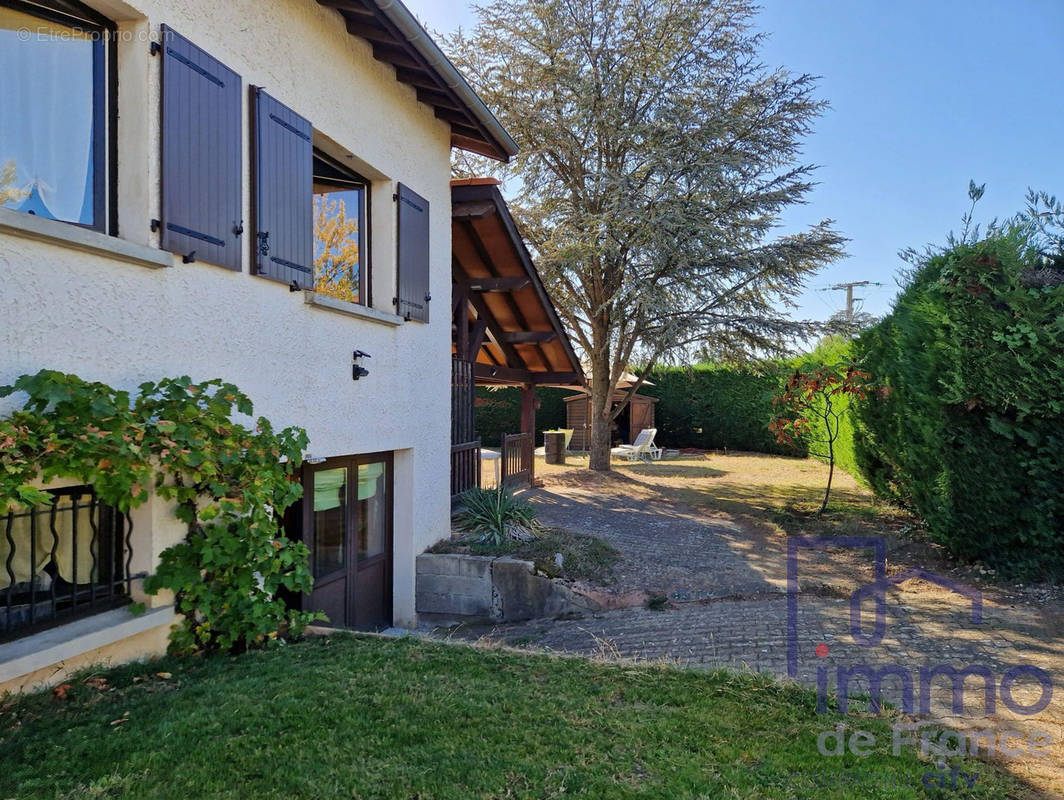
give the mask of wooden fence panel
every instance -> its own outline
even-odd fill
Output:
[[[479,439],[474,441],[451,446],[451,494],[452,498],[472,488],[479,487],[481,480],[481,443]]]
[[[518,434],[504,434],[502,438],[502,484],[512,488],[531,488],[533,480],[533,460],[534,442],[532,433],[522,433]]]
[[[452,445],[471,443],[476,439],[475,426],[475,383],[473,362],[452,358],[451,414],[452,418],[451,439]]]

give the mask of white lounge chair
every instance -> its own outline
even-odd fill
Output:
[[[654,445],[654,440],[657,430],[656,428],[642,429],[633,443],[629,445],[621,445],[611,449],[611,456],[625,458],[630,461],[641,460],[660,460],[662,450]]]

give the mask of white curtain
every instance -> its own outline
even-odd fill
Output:
[[[68,221],[92,224],[93,42],[72,29],[6,8],[0,8],[0,170],[12,160],[16,166],[14,187],[22,193],[5,205]]]
[[[51,510],[47,509],[37,515],[36,526],[36,559],[32,549],[33,532],[29,516],[12,518],[11,537],[14,543],[14,555],[11,560],[11,569],[14,574],[14,584],[28,586],[35,575],[38,590],[50,589],[51,579],[44,569],[52,559],[51,552],[55,542],[51,529]],[[61,579],[74,583],[74,519],[73,506],[69,497],[61,496],[56,500],[55,529],[58,539],[56,550],[56,564]],[[103,555],[100,551],[102,536],[98,537],[96,558],[97,570],[93,569],[92,539],[93,535],[88,498],[79,503],[77,517],[77,584],[94,583],[98,574],[98,566]],[[8,541],[6,516],[0,516],[0,589],[8,588],[12,583],[7,567],[8,558],[12,548]]]

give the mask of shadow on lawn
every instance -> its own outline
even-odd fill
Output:
[[[730,474],[726,471],[706,466],[690,466],[656,462],[650,463],[639,463],[632,465],[615,465],[615,469],[619,469],[624,473],[648,477],[673,478],[715,478]]]

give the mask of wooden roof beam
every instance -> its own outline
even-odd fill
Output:
[[[461,306],[463,313],[467,313],[465,307],[468,300],[468,292],[461,284],[455,283],[452,287],[452,308],[451,313],[453,318]]]
[[[472,138],[458,133],[452,132],[451,143],[453,147],[471,152],[494,159],[500,159],[500,151],[495,147],[487,143],[480,138]]]
[[[503,340],[505,333],[495,317],[479,294],[470,293],[467,300],[477,313],[478,318],[486,321],[488,331],[496,344],[502,352],[508,364],[523,364],[524,362],[513,346]],[[452,273],[456,281],[463,282],[469,279],[456,258],[452,257]]]
[[[452,219],[478,219],[486,217],[496,213],[497,209],[494,202],[490,201],[479,201],[452,203]]]
[[[475,129],[468,115],[460,110],[453,110],[446,108],[436,107],[434,112],[436,117],[445,121],[466,127],[474,131]]]
[[[529,286],[531,282],[527,276],[480,278],[467,279],[462,285],[465,290],[479,292],[508,292],[520,290]]]
[[[506,162],[516,151],[516,145],[436,45],[424,33],[423,29],[402,3],[382,0],[317,0],[320,5],[337,11],[342,17],[349,33],[371,43],[375,59],[395,67],[397,81],[426,90],[432,94],[419,94],[418,99],[445,113],[459,114],[462,118],[448,122],[452,125],[451,145]]]
[[[441,85],[428,73],[421,69],[413,69],[402,67],[396,67],[396,78],[401,82],[409,84],[414,86],[436,91],[442,91]]]
[[[529,331],[512,331],[504,334],[505,341],[510,344],[532,344],[547,343],[556,340],[558,334],[554,331]]]
[[[373,43],[378,43],[396,46],[401,46],[400,44],[391,33],[378,25],[365,22],[360,19],[355,19],[349,16],[345,18],[346,28],[350,34],[361,37]]]
[[[373,43],[373,50],[374,56],[377,60],[394,65],[407,67],[413,69],[421,69],[422,66],[419,61],[412,56],[404,49],[379,43]]]
[[[461,220],[477,255],[493,277],[501,277],[497,268],[482,238],[473,221],[469,219]],[[527,331],[531,327],[515,300],[512,294],[505,293],[501,296],[519,327]],[[549,366],[551,362],[542,347],[536,342],[536,350],[542,363]],[[516,240],[511,237],[511,241],[520,241],[519,236]],[[526,275],[530,276],[526,267]],[[480,297],[475,294],[471,297]]]
[[[462,111],[460,103],[449,95],[442,92],[437,91],[432,87],[424,87],[416,86],[417,99],[421,102],[438,108],[442,108],[454,111]]]
[[[523,239],[501,196],[501,192],[496,185],[485,188],[460,187],[452,190],[452,198],[456,196],[463,198],[462,202],[469,202],[485,193],[499,204],[499,217],[517,251],[519,259],[528,274],[537,276],[533,283],[533,287],[556,330],[564,333],[564,327],[550,298],[542,284]],[[580,371],[580,363],[566,334],[559,339],[571,365]],[[471,221],[466,224],[473,228]]]
[[[475,134],[479,136],[479,131],[471,127],[466,123],[459,121],[448,119],[440,114],[440,109],[436,109],[436,117],[450,124],[452,131],[452,135],[462,136],[470,138]]]
[[[501,383],[542,385],[547,384],[558,384],[562,385],[579,384],[579,375],[574,372],[538,372],[501,366],[494,366],[486,364],[476,363],[474,367],[475,378],[490,382]]]
[[[466,360],[475,361],[483,343],[486,334],[487,326],[486,320],[482,319],[478,319],[471,327],[469,334],[469,340],[467,346],[467,353]]]
[[[375,12],[367,7],[358,0],[317,0],[320,4],[327,7],[336,9],[365,17],[375,17]]]
[[[392,45],[381,42],[372,42],[375,58],[397,67],[397,79],[403,81],[398,68],[404,68],[425,74],[431,81],[432,68],[409,48],[401,44]],[[463,112],[462,106],[453,96],[451,105],[458,105],[457,109],[452,109],[434,106],[436,116],[450,123],[454,135],[475,140],[481,140],[490,147],[491,138],[478,120]],[[434,80],[433,85],[424,87],[441,92],[449,96],[454,93]],[[393,27],[376,14],[374,20],[385,29],[391,31]],[[402,37],[393,34],[393,38],[401,43]]]

